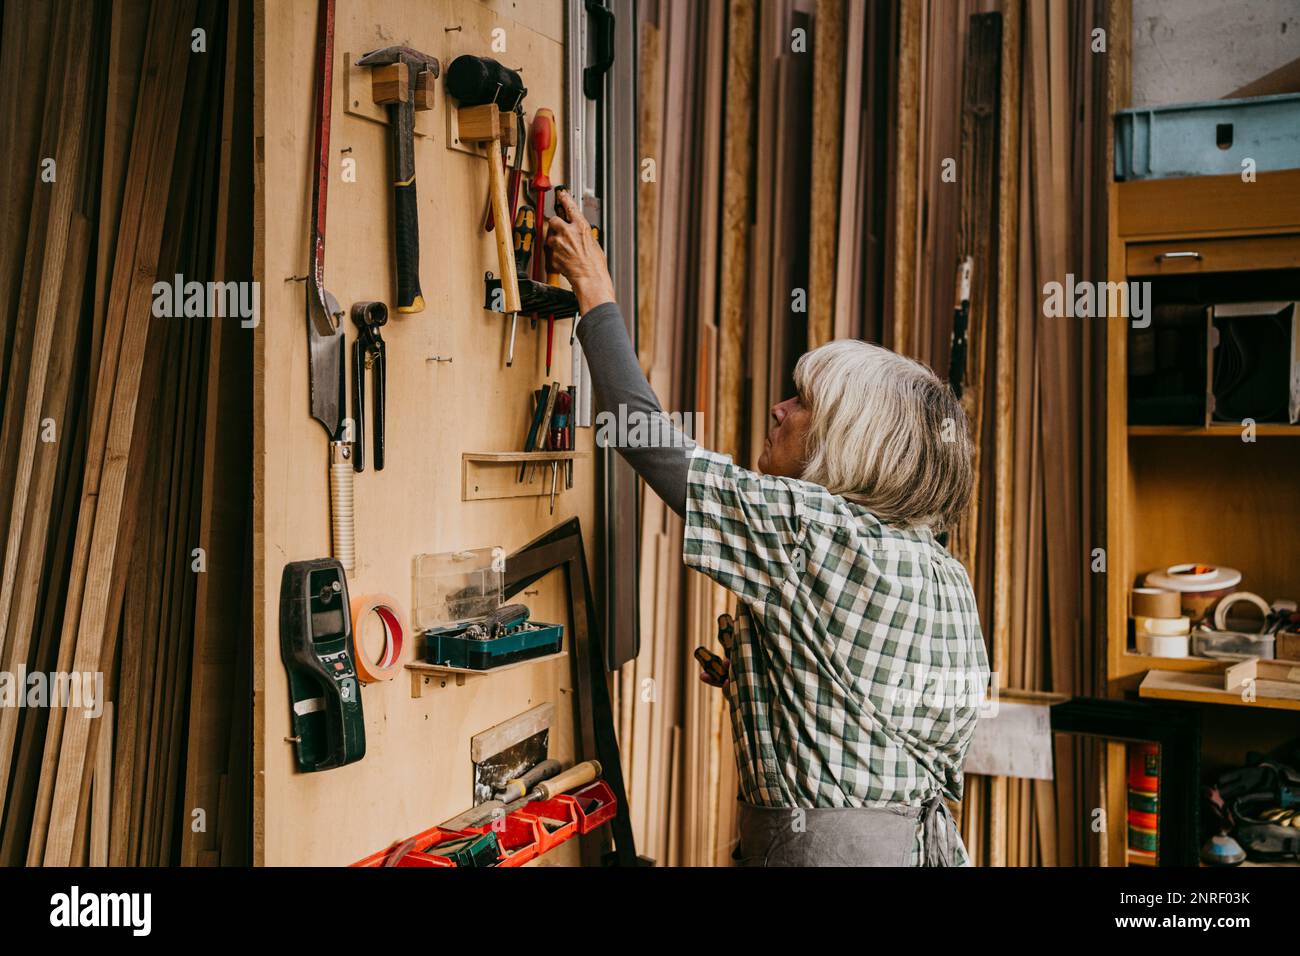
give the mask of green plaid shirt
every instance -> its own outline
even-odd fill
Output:
[[[738,613],[728,689],[742,798],[755,805],[785,807],[857,807],[890,804],[920,805],[939,791],[955,801],[962,798],[962,764],[988,683],[989,669],[973,592],[965,568],[938,543],[928,529],[900,530],[882,523],[866,509],[807,481],[765,476],[734,466],[728,458],[695,448],[689,467],[683,560],[739,596],[745,613]],[[922,859],[920,827],[913,862]],[[969,861],[958,839],[958,862]]]

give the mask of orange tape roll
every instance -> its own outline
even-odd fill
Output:
[[[354,666],[361,683],[374,683],[393,679],[399,671],[405,632],[404,614],[396,598],[387,594],[357,595],[351,602]],[[372,661],[361,645],[360,635],[365,621],[372,612],[380,619],[384,630],[384,640],[383,649],[377,661]]]

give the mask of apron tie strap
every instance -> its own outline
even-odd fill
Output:
[[[932,867],[953,865],[954,856],[952,842],[952,835],[955,829],[955,824],[941,792],[937,792],[923,806],[922,815],[924,866]]]

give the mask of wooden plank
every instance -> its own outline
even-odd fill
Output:
[[[747,356],[749,397],[747,415],[746,460],[738,462],[754,468],[766,435],[769,388],[767,370],[770,354],[771,329],[764,312],[771,306],[771,272],[774,253],[773,222],[776,190],[756,186],[749,258],[751,302],[757,319],[750,324]],[[784,22],[778,18],[776,3],[759,3],[758,35],[754,66],[757,77],[757,113],[754,142],[760,144],[772,143],[777,134],[777,52],[785,42]],[[754,165],[754,183],[769,184],[775,182],[775,150],[759,148]]]
[[[954,531],[953,552],[971,570],[978,598],[984,594],[991,570],[975,565],[981,516],[981,471],[986,458],[984,399],[989,331],[996,309],[996,236],[1000,138],[1001,20],[999,13],[972,16],[965,59],[961,117],[960,185],[961,193],[957,261],[970,258],[973,264],[969,292],[966,365],[961,400],[968,420],[973,444],[972,465],[974,476],[971,505]],[[987,618],[992,608],[980,607]]]
[[[94,772],[92,827],[90,845],[90,866],[103,867],[108,865],[108,847],[113,777],[112,771],[114,711],[112,702],[106,702],[101,720]]]
[[[1,443],[7,448],[17,447],[12,487],[13,503],[10,511],[0,596],[0,660],[7,640],[7,622],[11,605],[35,459],[39,444],[45,389],[59,306],[63,296],[66,270],[78,271],[76,260],[69,262],[69,252],[75,253],[73,226],[75,204],[82,185],[80,171],[83,167],[83,137],[80,123],[63,123],[56,152],[64,174],[49,185],[49,222],[43,241],[45,253],[34,297],[34,320],[29,352],[21,360],[27,368],[26,395],[21,420],[6,415]],[[84,110],[90,79],[89,70],[61,71],[63,96],[58,108],[66,115],[80,116]],[[88,33],[72,30],[72,35],[80,32],[81,40],[74,39],[68,55],[80,63],[88,54]],[[10,424],[16,424],[15,434],[11,433]]]
[[[549,729],[554,715],[554,703],[543,702],[470,738],[470,759],[475,763],[481,763],[489,757],[541,732]],[[408,665],[410,669],[418,671],[425,668]],[[463,669],[457,668],[447,668],[452,671]],[[433,667],[436,665],[424,665],[424,667]]]
[[[36,201],[39,196],[48,197],[49,191],[31,171],[37,170],[43,118],[48,113],[46,97],[57,97],[58,84],[34,84],[28,81],[42,65],[54,69],[50,46],[56,37],[50,23],[56,4],[26,0],[6,5],[13,22],[0,39],[0,142],[7,144],[0,165],[7,187],[0,195],[0,395],[7,395],[12,370],[22,371],[21,356],[14,344],[16,329],[25,316],[17,309],[25,261],[44,254],[39,245],[33,250],[29,238],[43,233],[42,202]],[[10,497],[0,493],[0,529],[7,527]],[[9,463],[0,461],[0,489],[9,488]],[[15,407],[13,402],[6,400],[5,410]]]
[[[72,415],[68,408],[85,271],[74,266],[67,271],[57,319],[56,354],[52,357],[46,391],[38,410],[42,420],[49,418],[53,423],[58,441],[48,444],[33,434],[35,469],[30,491],[32,500],[31,520],[27,524],[21,545],[5,548],[5,595],[0,601],[0,621],[10,621],[8,655],[0,654],[10,674],[28,661],[42,575],[46,561],[47,536],[54,513],[55,480],[64,445],[75,438]],[[0,709],[0,794],[5,793],[13,766],[13,747],[20,712],[13,708]],[[83,215],[74,214],[69,242],[69,260],[83,263],[89,244],[89,224]],[[10,602],[16,590],[16,601]]]
[[[1244,695],[1241,688],[1225,690],[1223,675],[1203,674],[1152,669],[1148,671],[1140,686],[1139,695],[1144,698],[1281,710],[1300,711],[1300,684],[1286,681],[1258,679],[1254,681],[1254,698]]]
[[[814,14],[812,126],[811,203],[809,237],[808,318],[807,348],[812,349],[833,339],[836,276],[836,256],[839,228],[843,119],[845,104],[845,10],[842,0],[817,0]]]
[[[95,494],[93,532],[86,528],[88,561],[80,611],[70,607],[64,630],[64,645],[76,635],[74,669],[84,672],[98,668],[131,438],[154,278],[138,264],[155,261],[166,199],[165,191],[157,184],[170,182],[185,69],[189,58],[188,33],[178,27],[193,20],[194,0],[184,0],[155,11],[151,20],[151,41],[138,114],[157,111],[156,137],[141,133],[154,124],[138,123],[132,146],[129,178],[122,208],[140,208],[139,230],[124,216],[118,249],[110,307],[110,325],[123,324],[117,378],[110,396],[103,391],[92,426],[91,453],[95,453],[97,435],[104,434],[103,470]],[[77,797],[85,762],[88,727],[86,719],[73,712],[65,718],[61,732],[47,736],[47,755],[59,754],[57,761],[47,760],[48,772],[55,777],[43,860],[48,865],[67,864]],[[51,731],[55,730],[58,713],[51,715]],[[78,538],[83,538],[83,524],[79,521]],[[83,498],[83,514],[91,502]],[[119,350],[105,348],[110,356]]]
[[[864,224],[861,189],[868,160],[862,149],[862,133],[867,107],[863,102],[867,3],[848,3],[845,30],[840,147],[841,152],[838,182],[838,211],[832,328],[832,338],[852,338],[858,307],[855,287],[860,280],[859,273],[861,232]]]
[[[109,33],[109,57],[102,166],[100,185],[94,313],[95,318],[90,365],[93,377],[99,368],[100,350],[117,240],[117,227],[125,184],[126,169],[151,0],[113,0]]]
[[[658,25],[647,21],[640,24],[640,87],[637,135],[641,156],[655,163],[655,173],[648,181],[643,174],[639,177],[638,204],[638,265],[637,347],[643,371],[653,366],[658,300],[659,225],[661,216],[660,171],[668,169],[662,147],[663,117],[663,86],[662,43]]]
[[[920,118],[919,100],[922,27],[922,0],[900,0],[896,92],[892,102],[897,136],[890,177],[896,191],[893,218],[887,243],[893,255],[892,282],[886,294],[885,315],[892,316],[892,327],[884,344],[901,354],[912,354],[914,347],[911,331],[915,306],[916,251],[918,202],[917,148]]]
[[[995,346],[994,511],[993,623],[990,662],[995,673],[1006,670],[1011,629],[1011,566],[1015,469],[1012,444],[1016,409],[1015,396],[1015,342],[1018,302],[1017,259],[1020,182],[1020,5],[1009,5],[1003,12],[999,113],[1002,118],[999,131],[995,314],[996,342]]]
[[[219,860],[219,785],[229,743],[225,738],[230,721],[235,622],[228,597],[242,583],[241,562],[232,560],[242,539],[242,522],[233,521],[231,502],[242,483],[239,474],[252,471],[240,430],[219,427],[218,420],[251,420],[251,409],[244,376],[238,375],[234,324],[213,321],[208,340],[202,471],[200,479],[201,508],[197,539],[205,554],[220,557],[199,574],[196,581],[183,806],[191,813],[200,809],[206,817],[206,827],[181,826],[180,864],[196,865],[204,852]],[[245,134],[236,137],[235,118],[250,91],[237,88],[241,0],[231,0],[226,11],[225,54],[213,271],[216,281],[236,281],[234,256],[228,255],[232,218],[237,222],[248,199],[237,182],[232,186],[232,163],[244,164],[231,154],[244,144]],[[232,339],[223,367],[223,338]]]
[[[756,96],[754,91],[756,14],[753,0],[730,0],[728,8],[726,89],[729,97],[724,119],[720,258],[718,387],[715,447],[719,452],[740,460],[745,382],[745,347],[749,314],[750,212],[753,196],[752,174],[755,161]]]

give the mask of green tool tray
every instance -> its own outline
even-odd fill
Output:
[[[487,640],[462,636],[463,627],[435,628],[423,632],[422,655],[424,661],[430,664],[477,670],[488,670],[525,660],[546,656],[561,652],[563,640],[563,625],[530,622],[529,628]]]

